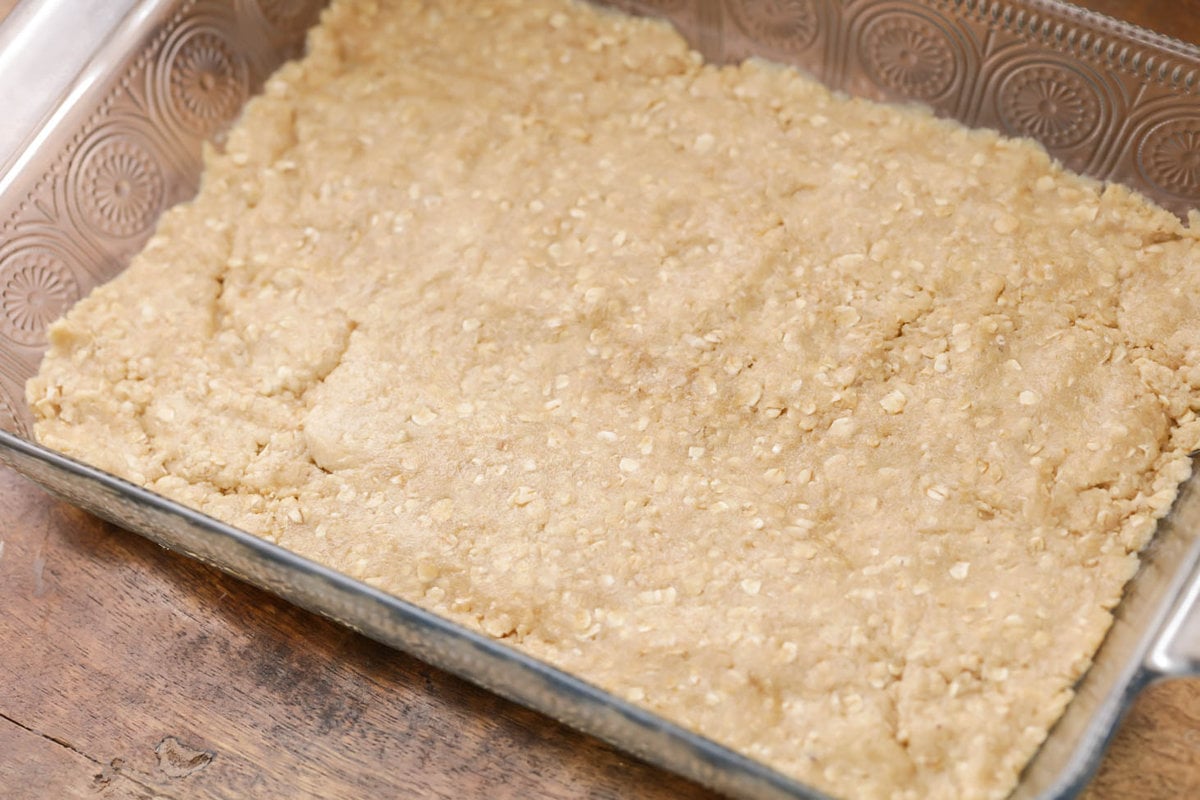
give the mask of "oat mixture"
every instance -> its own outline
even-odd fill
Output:
[[[773,66],[706,67],[668,27],[561,0],[342,1],[330,8],[303,61],[285,66],[249,106],[223,153],[210,152],[199,198],[166,214],[156,237],[122,276],[92,294],[52,329],[52,349],[29,389],[39,440],[496,637],[832,793],[861,798],[1001,798],[1061,711],[1101,639],[1142,546],[1190,470],[1186,454],[1200,444],[1200,230],[1128,193],[1065,174],[1036,147],[890,107],[836,97],[810,80]]]

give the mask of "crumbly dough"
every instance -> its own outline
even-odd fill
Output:
[[[526,650],[826,791],[859,798],[997,798],[1008,792],[1085,671],[1156,520],[1169,508],[1200,439],[1200,244],[1196,230],[1124,190],[1065,174],[1038,147],[900,109],[836,96],[795,72],[763,64],[706,67],[668,27],[561,0],[340,1],[327,12],[305,58],[274,75],[219,152],[209,152],[200,196],[166,214],[154,239],[125,273],[87,298],[52,328],[50,353],[29,388],[39,440]]]

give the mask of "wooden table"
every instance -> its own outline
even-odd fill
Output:
[[[227,577],[54,501],[0,469],[0,798],[201,798],[400,797],[427,798],[708,798],[714,795],[595,741]],[[1179,681],[1152,688],[1136,703],[1089,793],[1091,800],[1200,797],[1200,681]],[[1200,0],[1089,0],[1092,7],[1200,43]]]

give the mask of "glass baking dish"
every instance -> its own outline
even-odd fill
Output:
[[[118,273],[149,236],[161,211],[195,192],[203,141],[216,139],[274,67],[298,52],[323,3],[303,0],[110,0],[88,26],[77,25],[78,10],[65,0],[19,3],[0,26],[0,309],[0,460],[72,503],[623,748],[631,753],[737,798],[818,798],[821,793],[486,637],[32,442],[22,387],[41,361],[46,325],[89,289]],[[946,117],[1037,139],[1061,162],[1083,173],[1128,184],[1182,216],[1200,207],[1200,49],[1052,0],[791,0],[615,0],[622,10],[668,17],[708,59],[724,63],[755,55],[797,65],[836,89],[876,99],[923,103]],[[1026,770],[1013,797],[1072,797],[1087,782],[1122,715],[1140,689],[1155,679],[1200,672],[1200,489],[1193,477],[1146,551],[1103,645],[1063,716]]]

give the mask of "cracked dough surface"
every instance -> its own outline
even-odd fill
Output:
[[[1186,454],[1200,443],[1200,246],[1196,231],[1125,191],[1064,174],[1039,148],[899,109],[836,97],[806,78],[765,64],[706,67],[668,27],[558,0],[338,2],[327,13],[305,59],[283,67],[249,106],[223,152],[209,152],[200,196],[166,214],[154,239],[125,273],[84,300],[51,330],[52,348],[28,391],[41,441],[497,637],[832,793],[865,798],[1002,797],[1063,707],[1104,633],[1140,549],[1190,471]]]

